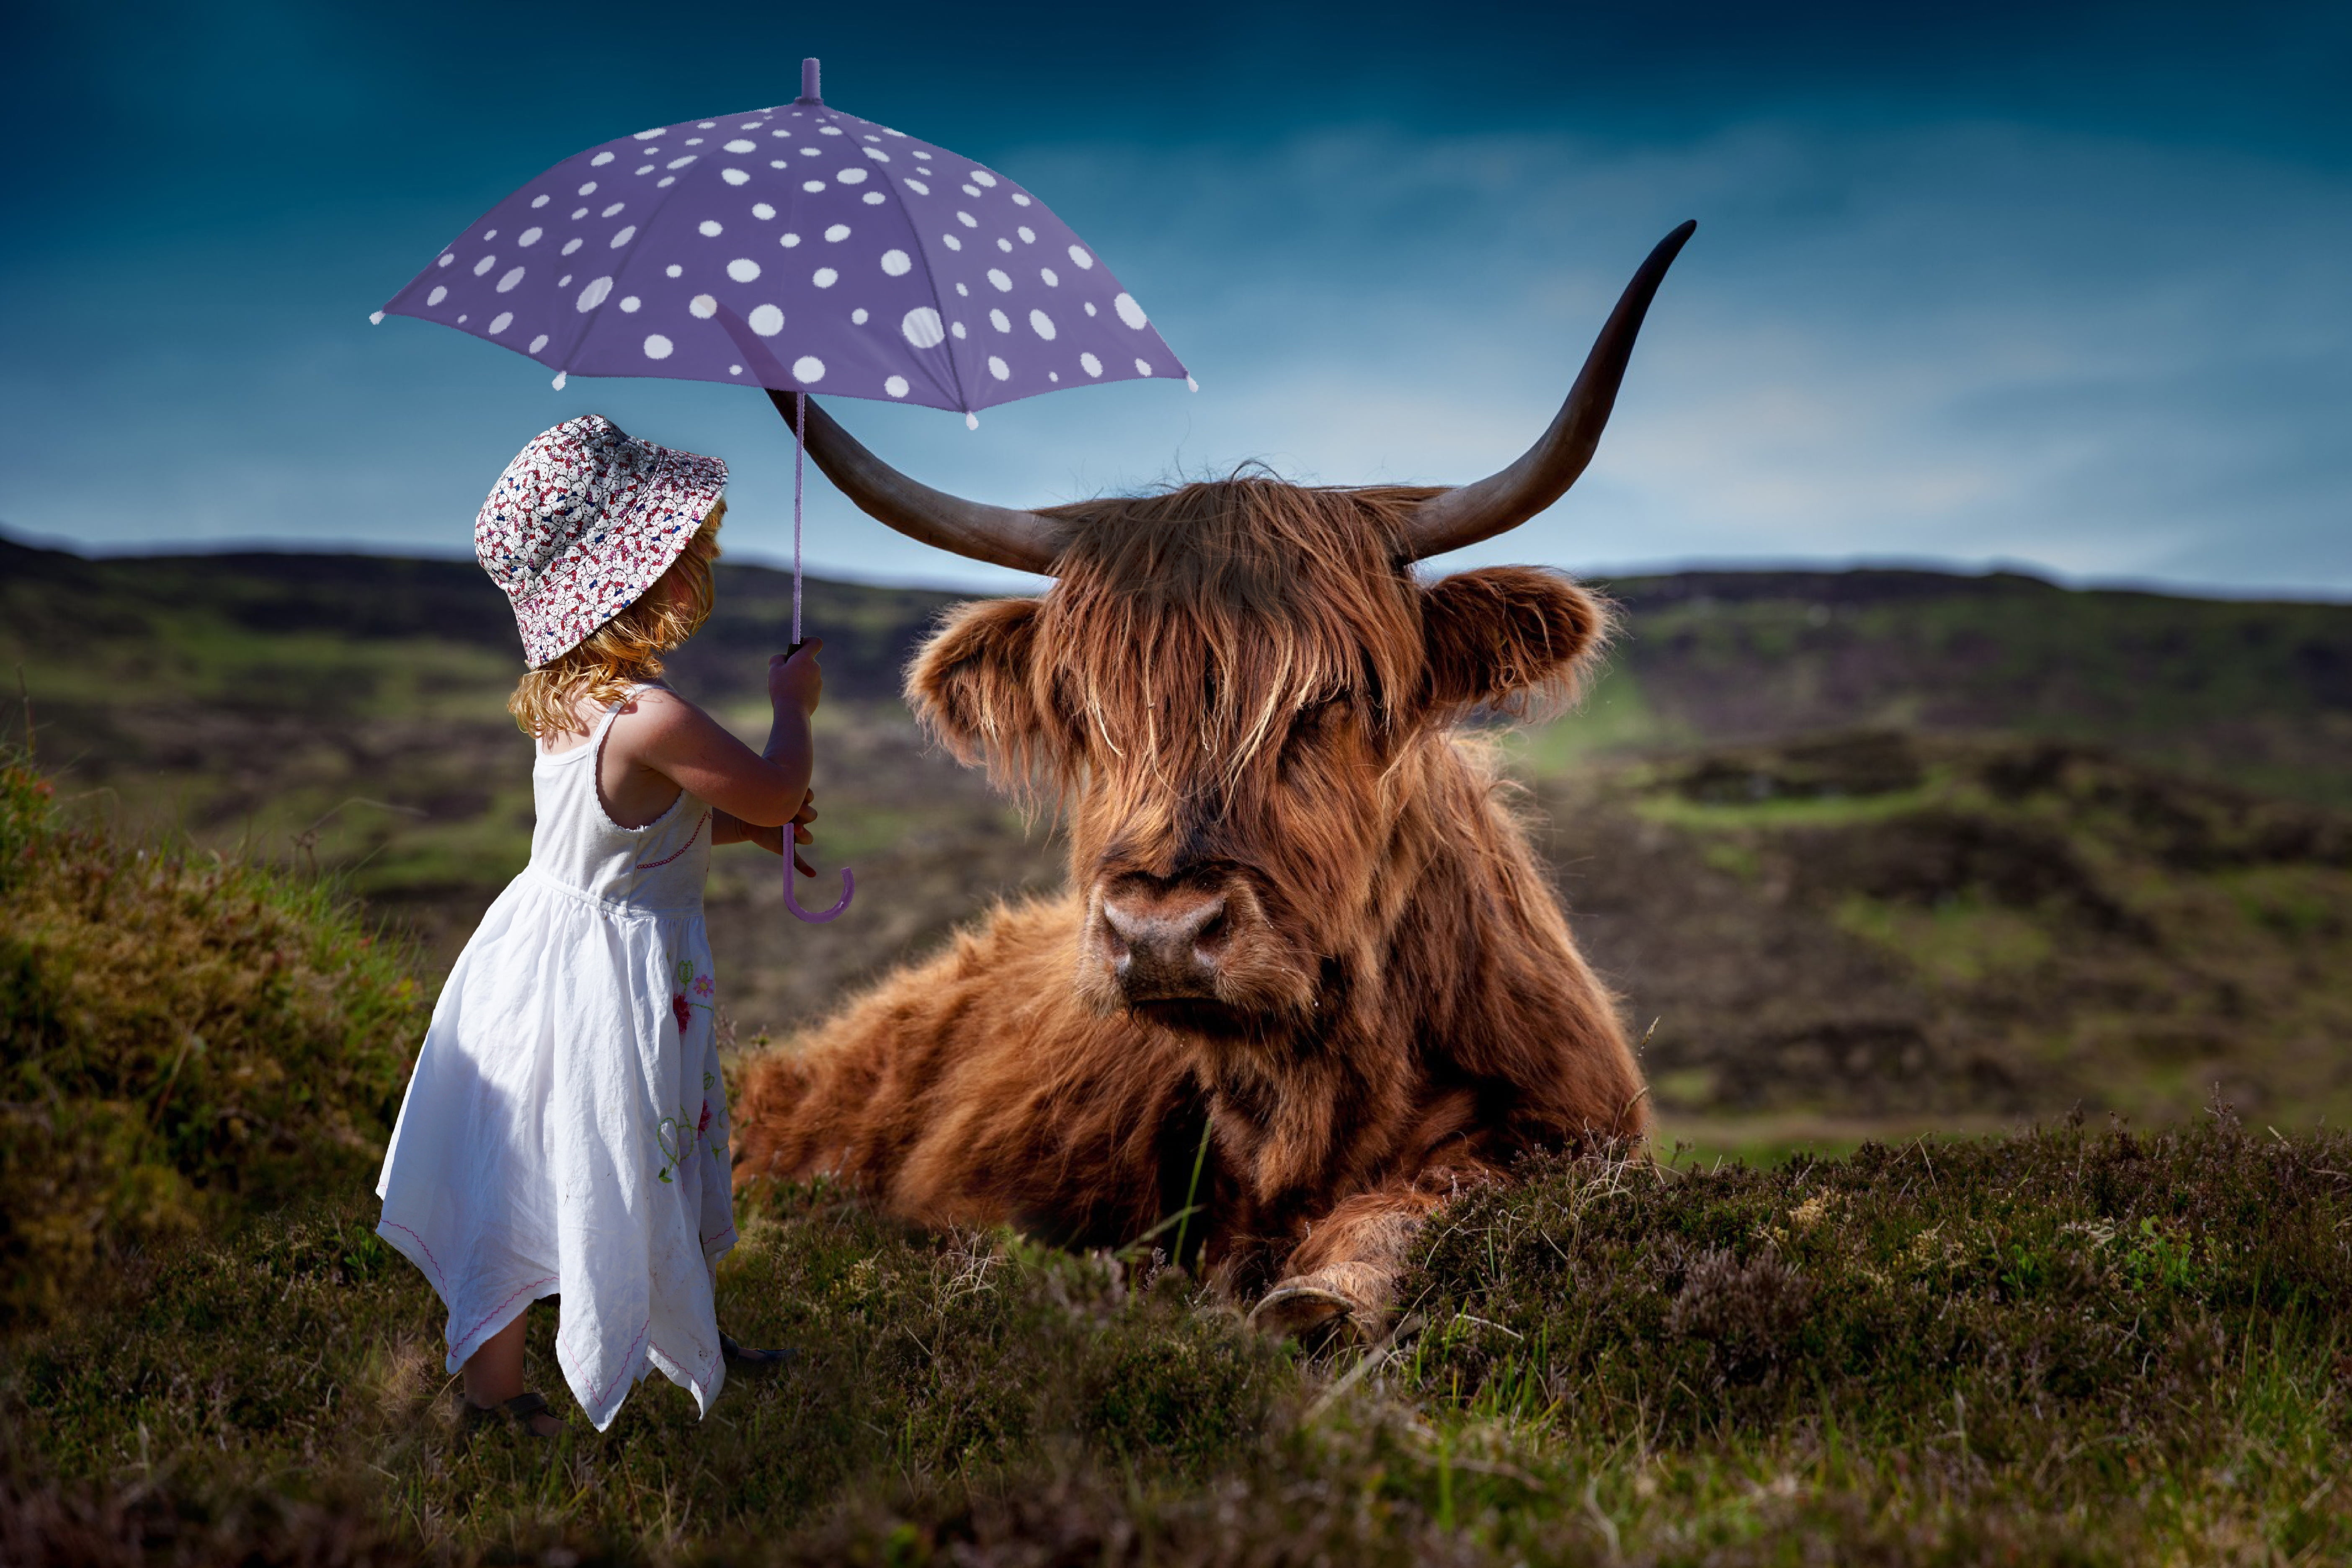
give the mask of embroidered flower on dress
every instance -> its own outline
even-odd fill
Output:
[[[682,1035],[690,1027],[692,1020],[692,1007],[684,993],[674,994],[671,1010]]]

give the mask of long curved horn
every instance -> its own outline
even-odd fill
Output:
[[[807,451],[819,468],[861,510],[909,537],[961,556],[1028,572],[1048,574],[1067,537],[1058,522],[1037,513],[969,500],[923,485],[885,464],[808,397],[804,437]],[[772,390],[768,394],[789,426],[793,424],[795,393]]]
[[[1666,271],[1696,226],[1694,220],[1674,229],[1654,248],[1629,283],[1599,335],[1561,409],[1541,438],[1513,465],[1484,479],[1449,490],[1419,505],[1407,525],[1408,557],[1416,560],[1477,542],[1522,524],[1566,493],[1591,461],[1607,422],[1644,315]]]

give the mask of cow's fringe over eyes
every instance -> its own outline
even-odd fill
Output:
[[[1423,640],[1415,595],[1400,592],[1405,519],[1414,505],[1438,491],[1426,488],[1315,489],[1246,471],[1222,482],[1190,484],[1160,495],[1076,503],[1052,512],[1076,524],[1031,642],[1030,687],[1040,713],[1080,714],[1112,756],[1165,779],[1192,775],[1204,764],[1230,781],[1284,741],[1296,716],[1321,701],[1349,698],[1378,727],[1395,723],[1419,680]],[[1027,758],[1066,774],[1076,756]]]

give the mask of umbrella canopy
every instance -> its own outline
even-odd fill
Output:
[[[1029,192],[992,169],[821,102],[813,61],[804,66],[803,96],[790,104],[648,130],[588,149],[551,167],[473,223],[380,311],[437,321],[529,355],[559,374],[680,378],[912,403],[966,413],[1075,384],[1156,377],[1191,379],[1136,300],[1084,243]]]

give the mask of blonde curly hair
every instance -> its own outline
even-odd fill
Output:
[[[690,542],[663,574],[629,606],[597,627],[579,644],[540,668],[526,671],[507,703],[520,730],[537,739],[582,730],[577,710],[583,699],[605,705],[619,701],[633,686],[658,678],[665,668],[661,655],[680,646],[707,621],[715,598],[710,563],[721,554],[717,536],[727,508],[723,498],[715,504]]]

